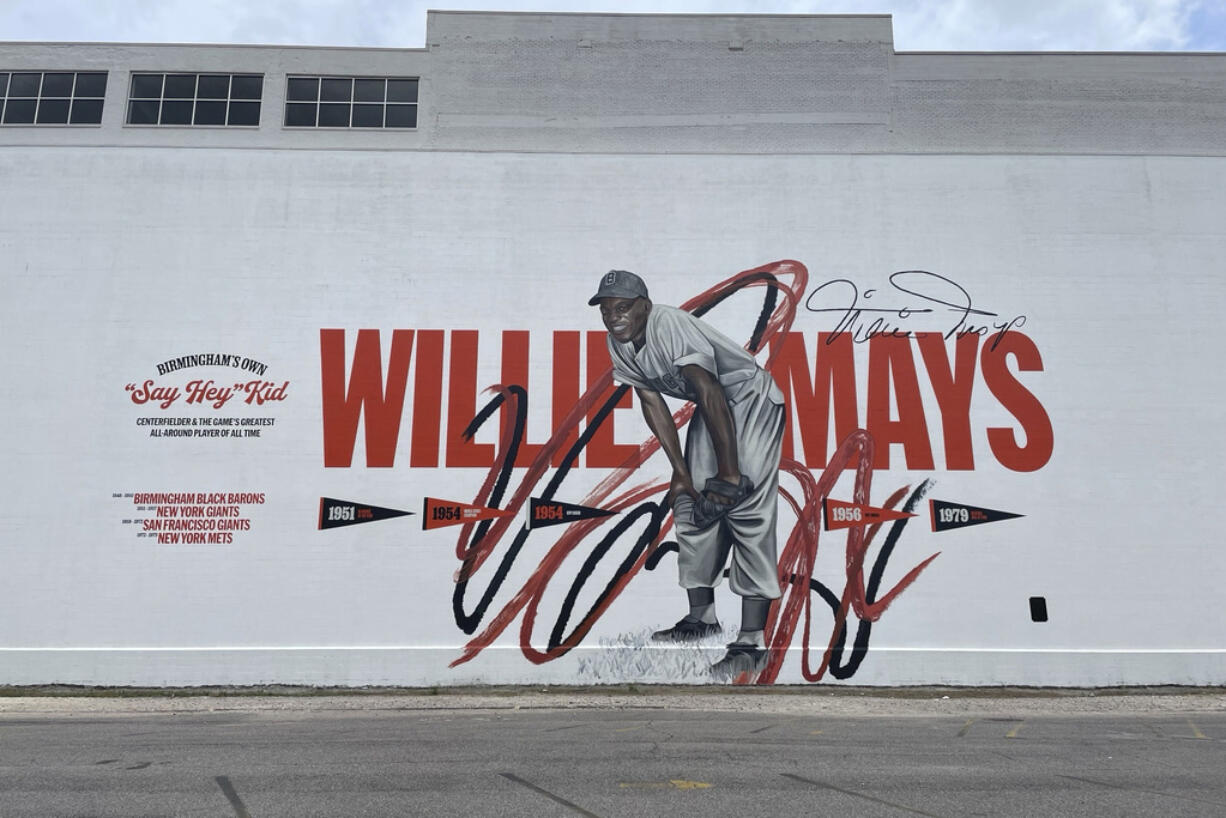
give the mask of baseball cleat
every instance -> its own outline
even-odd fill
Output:
[[[766,648],[751,644],[735,643],[729,644],[727,652],[723,659],[711,666],[712,677],[717,681],[731,682],[744,672],[759,672],[766,668],[768,657],[768,652]]]
[[[722,633],[722,626],[718,623],[707,623],[688,615],[670,628],[654,632],[651,641],[696,642],[708,637]]]

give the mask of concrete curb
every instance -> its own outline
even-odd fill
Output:
[[[559,710],[622,711],[626,710],[689,711],[859,717],[884,716],[969,716],[1006,713],[1019,716],[1106,715],[1226,712],[1226,692],[1220,688],[1129,688],[1100,690],[992,688],[835,688],[821,687],[725,688],[631,687],[609,688],[506,688],[352,689],[220,688],[194,689],[58,688],[0,689],[0,715],[86,716],[199,713],[302,714],[352,714],[393,712]]]

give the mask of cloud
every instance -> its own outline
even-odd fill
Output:
[[[392,0],[9,0],[0,6],[0,38],[11,39],[62,41],[240,43],[323,45],[389,45],[419,48],[423,42],[427,2],[399,3]],[[407,34],[414,40],[399,40]]]
[[[1190,38],[1186,46],[1191,50],[1212,51],[1226,51],[1226,3],[1214,2],[1202,2],[1191,13],[1188,26]]]
[[[1066,0],[1056,3],[1028,3],[1011,0],[950,0],[934,3],[908,2],[909,9],[900,8],[895,17],[895,45],[902,50],[956,49],[987,50],[1105,50],[1138,51],[1183,49],[1189,40],[1188,23],[1198,3],[1187,0]]]
[[[1226,16],[1218,0],[892,0],[552,0],[459,0],[458,8],[478,10],[803,14],[892,13],[898,50],[1226,50]],[[447,8],[439,2],[391,0],[3,0],[0,4],[0,38],[63,41],[190,42],[423,47],[427,7]]]

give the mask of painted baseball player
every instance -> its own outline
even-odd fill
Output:
[[[715,614],[714,593],[731,553],[730,588],[743,599],[740,632],[723,659],[711,667],[714,677],[728,681],[744,671],[761,671],[767,662],[764,629],[771,601],[779,597],[776,548],[777,488],[785,412],[783,396],[774,382],[746,350],[689,313],[671,306],[653,305],[643,280],[632,272],[615,270],[604,275],[589,305],[600,306],[616,381],[635,387],[646,422],[672,465],[673,473],[667,500],[672,503],[679,547],[679,578],[689,597],[689,613],[674,626],[654,633],[654,641],[694,641],[723,632]],[[664,395],[695,402],[696,411],[688,428],[684,452]]]

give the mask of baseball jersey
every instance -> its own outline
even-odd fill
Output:
[[[745,349],[694,316],[676,307],[653,304],[647,320],[644,347],[637,351],[632,342],[620,343],[609,334],[607,339],[615,381],[638,388],[645,388],[676,398],[692,401],[697,398],[680,369],[693,363],[713,374],[730,400],[735,400],[743,388],[748,388],[760,370],[756,362]]]

